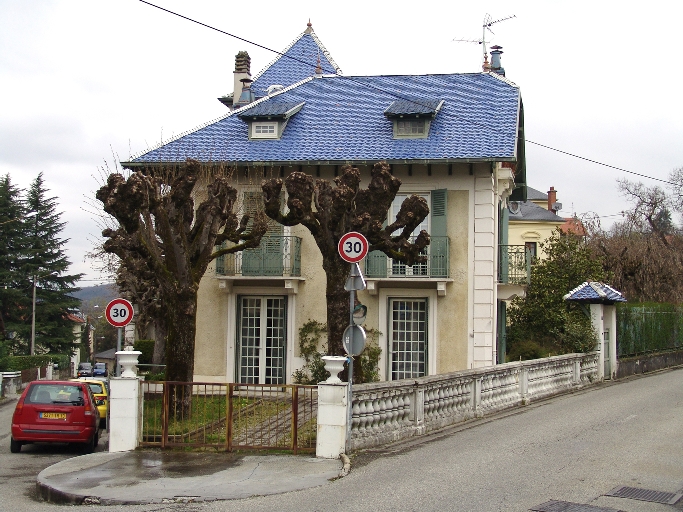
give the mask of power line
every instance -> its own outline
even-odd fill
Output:
[[[276,54],[290,59],[313,68],[317,68],[318,64],[312,64],[306,61],[278,51],[250,40],[236,35],[180,14],[152,3],[146,0],[138,0],[143,3],[173,15],[202,26]],[[626,173],[672,185],[677,186],[678,184],[662,179],[631,171],[572,153],[565,151],[537,142],[525,138],[525,142],[598,165],[617,170]],[[430,105],[422,105],[419,101],[414,98],[406,98],[392,91],[384,90],[371,84],[341,75],[335,70],[323,69],[327,72],[343,79],[348,80],[361,86],[375,90],[402,100],[406,100],[422,106],[428,107]],[[501,131],[495,128],[484,125],[463,117],[458,118],[464,121],[491,130]]]
[[[557,152],[579,159],[592,163],[610,168],[641,177],[650,179],[672,185],[678,185],[672,182],[658,178],[653,177],[618,167],[585,157],[578,155],[549,146],[527,139],[524,140],[531,144],[535,145]]]

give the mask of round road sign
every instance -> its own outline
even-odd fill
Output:
[[[365,348],[366,338],[365,330],[360,325],[350,325],[344,331],[342,340],[344,349],[349,356],[357,356],[361,354]]]
[[[338,250],[341,257],[347,262],[352,263],[356,263],[362,260],[367,255],[368,249],[368,242],[365,236],[357,232],[349,232],[342,236],[338,244]]]
[[[108,322],[115,327],[123,327],[130,323],[134,315],[132,303],[122,298],[117,298],[109,302],[107,306],[106,305],[105,315]]]

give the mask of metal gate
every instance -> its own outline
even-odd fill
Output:
[[[299,452],[315,452],[317,427],[317,386],[289,385],[265,385],[232,383],[142,382],[141,446],[176,447],[211,447],[228,451],[244,449],[288,450],[295,454]]]

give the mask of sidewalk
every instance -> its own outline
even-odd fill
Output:
[[[258,495],[278,494],[323,485],[339,476],[343,466],[340,460],[318,459],[313,456],[275,455],[238,455],[227,453],[207,453],[144,451],[115,453],[103,452],[80,456],[65,460],[47,468],[38,475],[37,485],[42,498],[53,503],[88,504],[140,504],[207,501],[237,499]]]

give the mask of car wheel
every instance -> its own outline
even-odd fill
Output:
[[[93,453],[95,448],[97,444],[97,431],[88,442],[84,443],[83,447],[82,448],[83,453],[88,454]]]
[[[17,441],[12,438],[11,437],[10,444],[10,449],[11,453],[18,453],[22,450],[21,449],[23,443],[21,441]]]

